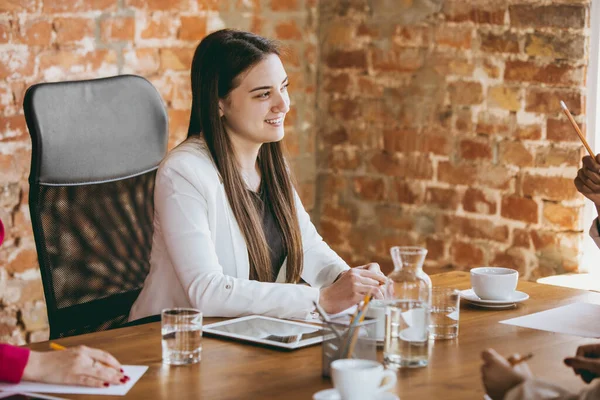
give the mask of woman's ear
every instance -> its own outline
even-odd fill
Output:
[[[218,104],[219,108],[219,116],[221,119],[224,115],[224,104],[222,100],[219,100]]]

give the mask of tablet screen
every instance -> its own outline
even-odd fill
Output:
[[[284,320],[261,316],[248,316],[208,325],[203,328],[205,332],[229,337],[236,338],[287,348],[297,348],[323,341],[321,327]]]

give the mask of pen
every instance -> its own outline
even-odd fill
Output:
[[[512,356],[508,358],[509,363],[513,366],[517,365],[530,359],[533,357],[533,353],[528,353],[527,355],[520,357],[522,356],[516,357],[512,357]]]

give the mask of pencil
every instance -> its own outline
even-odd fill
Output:
[[[563,111],[568,118],[570,122],[580,139],[584,146],[585,147],[592,158],[595,159],[595,155],[584,136],[576,122],[568,109],[566,105],[563,101],[560,101],[561,106],[563,110]]]
[[[365,300],[363,301],[363,305],[360,311],[357,316],[357,321],[353,321],[355,327],[352,333],[351,338],[349,338],[350,342],[347,354],[346,353],[346,358],[351,358],[358,337],[357,335],[358,331],[355,326],[363,322],[370,302],[373,296],[371,295],[369,290],[369,293],[365,296]]]
[[[533,353],[529,353],[526,355],[521,357],[521,356],[516,358],[514,357],[509,357],[508,362],[513,366],[517,365],[530,359],[533,357]]]
[[[63,346],[59,344],[52,342],[50,342],[49,347],[53,350],[66,350],[66,347]]]

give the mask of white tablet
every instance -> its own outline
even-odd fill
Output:
[[[256,315],[252,315],[206,325],[203,326],[203,332],[209,334],[231,338],[291,350],[316,344],[323,341],[323,335],[322,328],[319,326],[262,316]]]

